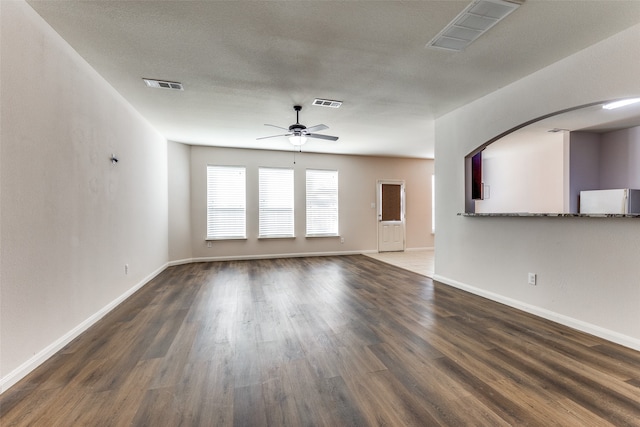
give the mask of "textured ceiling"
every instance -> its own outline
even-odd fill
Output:
[[[308,126],[324,123],[330,128],[322,133],[339,136],[339,141],[310,140],[302,149],[309,152],[402,156],[433,158],[433,119],[640,22],[640,1],[566,1],[530,0],[464,51],[454,52],[424,48],[427,42],[468,5],[468,1],[54,1],[29,1],[30,5],[121,94],[168,139],[191,144],[285,150],[293,149],[285,138],[255,141],[257,137],[281,133],[276,129],[263,126],[267,123],[285,127],[295,122],[294,104],[301,104],[300,122]],[[183,82],[184,92],[146,88],[141,77]],[[310,106],[315,97],[344,101],[340,110]]]

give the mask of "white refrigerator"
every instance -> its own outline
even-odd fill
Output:
[[[593,190],[580,192],[580,213],[587,214],[640,214],[640,190],[632,189],[612,189],[608,190]]]

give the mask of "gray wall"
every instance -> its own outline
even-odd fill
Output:
[[[581,218],[478,218],[458,216],[458,212],[464,212],[464,157],[486,141],[522,123],[548,113],[592,102],[623,97],[640,96],[637,77],[640,73],[640,63],[636,54],[640,37],[640,25],[636,25],[604,41],[590,47],[442,117],[436,121],[436,221],[438,225],[436,240],[435,278],[444,282],[635,348],[640,350],[640,290],[637,265],[640,261],[640,229],[637,219]],[[534,287],[527,284],[527,272],[538,273],[538,285]]]
[[[640,127],[633,128],[616,131],[603,134],[601,138],[600,183],[600,189],[631,188],[640,189]]]
[[[191,197],[190,172],[191,146],[169,141],[167,145],[168,155],[168,219],[169,260],[175,263],[192,258],[191,241]]]
[[[571,132],[570,159],[571,212],[578,213],[578,193],[583,190],[614,189],[625,188],[640,189],[640,126],[606,133],[576,132]]]
[[[408,249],[432,248],[434,238],[431,232],[431,178],[433,171],[433,160],[297,153],[294,160],[293,152],[235,149],[191,146],[191,229],[192,255],[194,259],[254,258],[262,256],[349,253],[377,250],[377,210],[370,205],[376,202],[376,180],[381,179],[401,179],[406,181],[407,210],[406,215],[407,233],[406,244]],[[206,244],[206,164],[221,165],[245,165],[247,169],[247,240],[225,241],[214,241],[210,249]],[[293,167],[295,179],[295,239],[257,239],[258,229],[258,170],[259,166],[276,167]],[[339,231],[344,243],[338,238],[305,238],[305,172],[307,168],[339,170]]]
[[[0,5],[0,34],[2,58],[0,74],[1,96],[0,219],[0,343],[0,390],[4,390],[166,266],[168,255],[167,202],[167,142],[24,2],[2,1]],[[109,160],[113,152],[121,160],[114,166]]]
[[[589,132],[570,132],[570,212],[575,213],[579,213],[579,192],[585,190],[596,190],[600,188],[600,135]]]

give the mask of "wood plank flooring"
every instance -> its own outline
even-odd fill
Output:
[[[428,278],[364,256],[346,256],[189,264],[170,268],[0,397],[0,424],[4,426],[471,426],[640,426],[640,353],[437,283]]]

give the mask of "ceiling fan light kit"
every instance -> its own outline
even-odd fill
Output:
[[[302,108],[299,104],[293,107],[296,112],[296,123],[291,125],[287,128],[282,127],[270,124],[265,124],[265,126],[269,126],[288,131],[286,134],[275,135],[257,138],[258,140],[263,139],[273,138],[286,136],[291,144],[295,146],[300,146],[306,143],[308,138],[325,139],[323,140],[337,141],[339,137],[314,133],[315,132],[328,129],[328,125],[320,124],[307,128],[307,127],[299,123],[299,113]]]
[[[294,135],[289,137],[289,140],[292,145],[296,146],[300,146],[306,143],[307,141],[307,137],[302,135]]]

